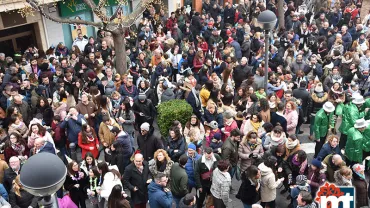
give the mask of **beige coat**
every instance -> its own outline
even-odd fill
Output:
[[[261,173],[261,197],[261,201],[264,202],[268,202],[272,201],[276,199],[276,189],[280,183],[280,180],[275,180],[275,175],[272,170],[272,169],[264,165],[266,164],[262,163],[257,167],[260,169]]]
[[[239,160],[240,162],[240,167],[241,171],[245,171],[248,167],[252,165],[255,160],[251,156],[250,158],[250,154],[254,154],[253,153],[258,155],[258,159],[262,158],[264,152],[261,144],[257,144],[259,145],[252,151],[250,147],[247,143],[246,140],[245,142],[241,142],[238,149]]]
[[[100,123],[99,132],[99,137],[102,144],[105,142],[110,146],[113,142],[115,140],[115,136],[111,131],[107,125],[103,122]],[[113,118],[110,118],[113,125],[111,126],[117,126],[115,127],[120,128],[118,124],[115,122]]]

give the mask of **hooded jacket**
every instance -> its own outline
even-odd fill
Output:
[[[156,184],[153,180],[148,186],[148,190],[149,204],[151,208],[170,208],[172,207],[172,203],[173,197],[171,192],[170,191],[166,192],[164,191],[164,187],[160,186],[162,185]]]
[[[334,128],[335,126],[335,121],[333,118],[334,112],[330,112],[329,117],[323,108],[316,113],[314,127],[315,138],[318,139],[322,138],[320,137],[324,137],[327,135],[329,127],[330,126]]]
[[[185,169],[186,173],[188,176],[188,185],[191,187],[196,187],[195,177],[194,175],[196,162],[201,158],[201,154],[200,156],[196,151],[194,157],[191,157],[186,153],[188,157],[187,164],[186,162]]]
[[[342,122],[340,126],[339,131],[343,134],[347,135],[348,130],[354,126],[356,120],[360,119],[360,118],[364,117],[364,112],[360,112],[357,106],[351,102],[350,101],[343,109]]]
[[[263,163],[261,163],[258,167],[261,172],[261,201],[263,202],[267,202],[274,201],[276,198],[276,189],[280,183],[280,180],[276,180],[275,178],[275,174],[274,174],[272,169],[268,167]]]

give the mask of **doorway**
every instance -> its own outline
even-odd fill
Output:
[[[36,45],[36,41],[33,24],[29,24],[27,25],[21,26],[3,30],[0,31],[0,44],[1,52],[5,53],[6,56],[10,56],[13,57],[15,52],[21,51],[22,53],[31,45]]]

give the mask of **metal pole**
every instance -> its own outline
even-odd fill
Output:
[[[269,30],[265,30],[265,73],[264,78],[265,92],[267,95],[267,91],[268,75],[268,65],[269,55],[268,57],[269,49]]]

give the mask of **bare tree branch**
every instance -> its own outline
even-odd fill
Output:
[[[44,16],[46,18],[58,23],[73,24],[79,24],[88,25],[100,28],[101,27],[104,25],[100,22],[93,22],[84,20],[76,19],[63,19],[58,17],[52,16],[49,15],[44,12],[44,7],[43,9],[42,5],[38,5],[38,4],[37,0],[26,0],[30,5],[33,8],[40,12],[40,14]]]
[[[108,17],[102,12],[102,8],[103,8],[106,2],[106,0],[100,0],[98,6],[97,6],[93,0],[83,0],[83,1],[87,6],[91,8],[91,9],[96,15],[97,16],[98,16],[100,20],[104,22],[104,21],[108,19]]]
[[[154,0],[142,0],[133,11],[131,14],[127,16],[127,18],[128,20],[124,22],[123,27],[131,27],[147,8]]]
[[[113,21],[116,17],[119,11],[121,10],[122,11],[121,5],[119,5],[119,6],[114,13],[110,18],[110,21]]]

